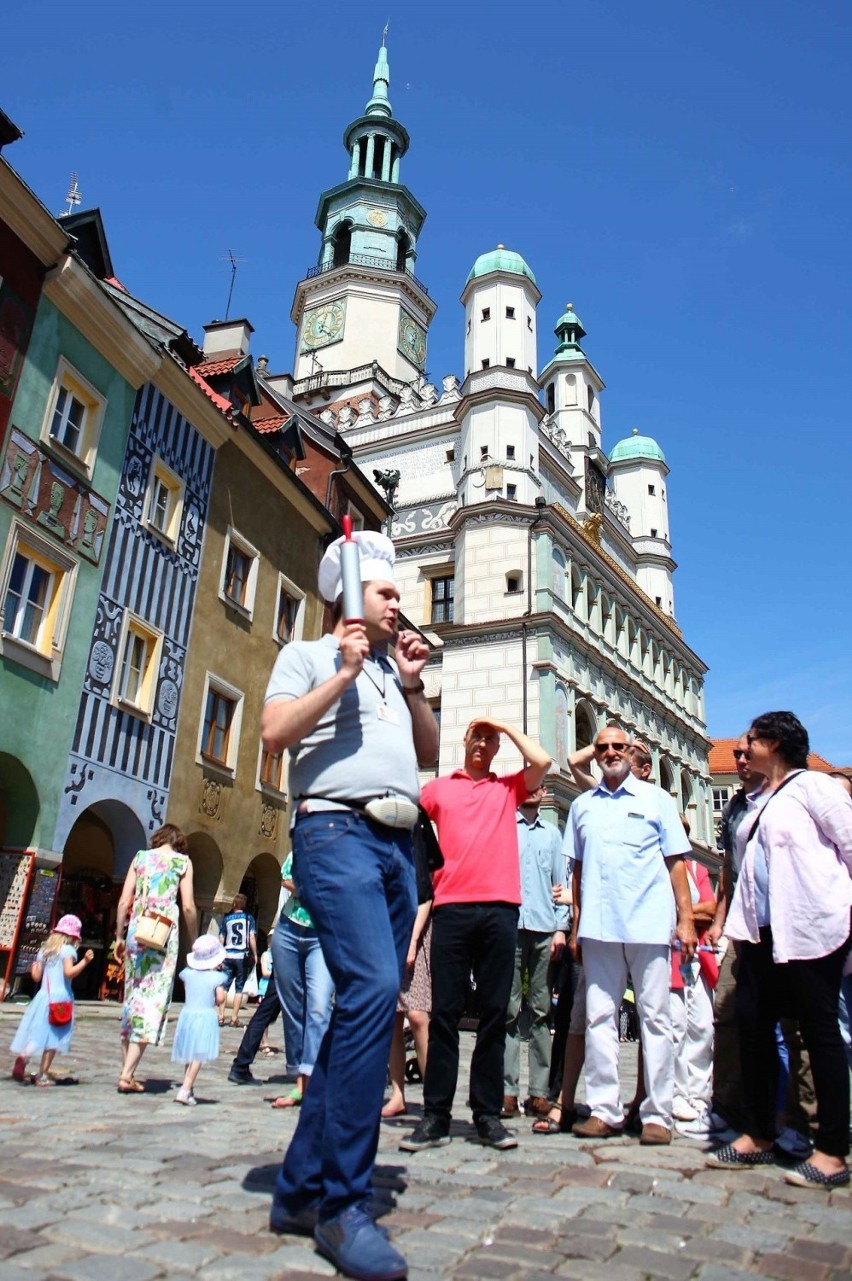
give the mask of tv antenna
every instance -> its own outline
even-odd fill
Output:
[[[220,258],[220,261],[225,261],[230,263],[231,269],[231,277],[224,319],[228,319],[238,264],[245,262],[245,258],[235,256],[232,250],[229,249],[226,257]]]
[[[82,195],[79,189],[78,182],[78,176],[76,171],[72,171],[70,177],[70,183],[68,191],[65,198],[68,203],[68,208],[62,211],[59,216],[62,217],[67,216],[73,213],[75,206],[81,205],[82,199]]]

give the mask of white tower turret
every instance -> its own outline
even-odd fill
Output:
[[[610,456],[609,474],[615,495],[629,509],[630,527],[636,555],[638,584],[660,609],[674,618],[672,574],[676,566],[671,556],[666,480],[669,472],[662,449],[651,437],[641,435],[635,428],[632,435],[615,444]]]
[[[457,415],[460,426],[459,502],[462,506],[502,498],[531,505],[540,492],[538,473],[538,427],[544,412],[538,399],[534,371],[536,367],[536,308],[541,296],[531,269],[520,255],[501,246],[478,257],[469,275],[461,299],[465,309],[465,381]]]

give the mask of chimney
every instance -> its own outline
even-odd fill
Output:
[[[253,327],[245,317],[238,319],[212,322],[204,326],[203,352],[205,357],[209,359],[234,355],[244,356],[248,354],[250,346],[250,335],[254,332]]]

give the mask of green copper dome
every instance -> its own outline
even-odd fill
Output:
[[[614,463],[627,460],[646,458],[665,463],[665,456],[659,445],[650,437],[640,434],[635,428],[631,436],[622,440],[615,445],[610,454],[610,461]]]
[[[525,261],[519,254],[507,249],[502,245],[498,245],[495,249],[479,256],[472,267],[466,282],[499,271],[526,276],[536,285],[536,279],[534,273]]]

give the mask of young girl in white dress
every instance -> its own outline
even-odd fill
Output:
[[[202,935],[196,941],[187,957],[187,967],[179,974],[185,990],[185,1003],[177,1024],[171,1056],[172,1061],[186,1063],[184,1079],[175,1097],[176,1102],[193,1107],[197,1103],[193,1088],[202,1064],[218,1058],[220,1034],[218,1008],[223,1010],[226,996],[219,970],[226,955],[225,950],[216,936]]]
[[[82,923],[74,914],[65,914],[38,953],[30,972],[33,979],[42,984],[25,1012],[11,1045],[12,1052],[17,1055],[12,1072],[13,1077],[22,1084],[25,1080],[27,1058],[41,1052],[40,1068],[35,1078],[36,1086],[52,1086],[56,1083],[48,1074],[56,1052],[69,1053],[73,1028],[73,1009],[71,1019],[63,1024],[52,1024],[49,1018],[50,1003],[70,1002],[73,1008],[72,980],[94,959],[94,953],[88,949],[78,962],[76,946],[81,940]]]

